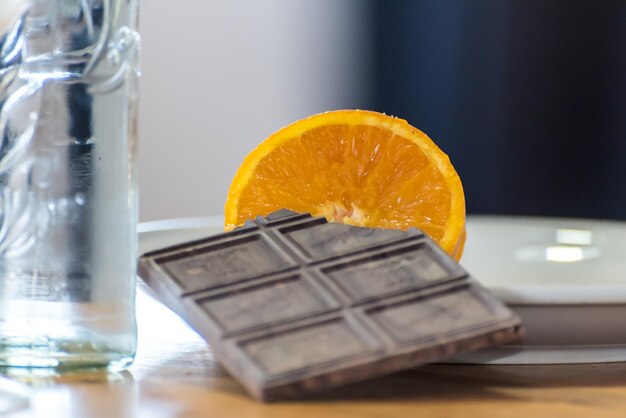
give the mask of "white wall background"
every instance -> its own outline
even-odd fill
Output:
[[[139,177],[140,193],[140,221],[179,217],[221,214],[230,181],[242,159],[254,146],[280,127],[300,118],[329,109],[363,107],[367,99],[367,61],[365,51],[367,35],[367,18],[359,0],[146,0],[142,2],[140,30],[142,37],[142,78],[141,83]]]

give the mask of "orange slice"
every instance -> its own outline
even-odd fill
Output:
[[[274,133],[248,155],[239,168],[231,184],[225,206],[225,229],[230,230],[259,215],[265,215],[282,208],[324,216],[330,221],[360,226],[402,229],[417,227],[429,235],[447,252],[457,260],[461,257],[465,236],[465,206],[462,184],[447,155],[442,152],[426,134],[408,124],[405,120],[370,111],[352,110],[340,110],[320,114],[298,121]]]

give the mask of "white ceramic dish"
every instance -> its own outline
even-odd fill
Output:
[[[468,239],[461,263],[488,288],[521,316],[526,326],[527,335],[523,343],[475,353],[462,357],[459,361],[513,364],[607,362],[626,361],[626,223],[594,220],[500,216],[470,216],[467,223]]]
[[[527,335],[523,342],[494,349],[484,350],[457,358],[455,362],[474,363],[533,364],[605,362],[626,361],[626,223],[555,218],[538,218],[476,216],[467,218],[468,239],[461,264],[502,300],[521,316],[526,326]],[[140,253],[170,245],[200,238],[221,232],[222,217],[202,217],[142,223],[139,228]]]

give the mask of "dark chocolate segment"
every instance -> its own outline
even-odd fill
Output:
[[[162,267],[167,270],[185,292],[191,292],[209,289],[229,284],[233,284],[243,280],[282,270],[295,265],[272,247],[262,235],[253,235],[229,242],[200,249],[193,254],[183,254],[163,263]]]
[[[299,213],[285,209],[281,209],[270,214],[266,217],[265,218],[268,222],[296,216],[302,216]],[[261,219],[263,219],[262,216]]]
[[[284,209],[273,212],[265,217],[258,217],[254,222],[256,222],[260,225],[270,225],[283,224],[299,220],[305,218],[311,218],[311,215],[299,213]],[[254,221],[251,220],[247,222],[253,222]]]
[[[375,257],[331,267],[325,270],[326,275],[330,277],[355,303],[369,300],[375,297],[384,296],[416,289],[459,277],[464,274],[458,270],[454,272],[450,272],[435,259],[433,253],[425,246],[421,244],[413,246]]]
[[[300,276],[294,276],[288,278],[263,284],[231,293],[225,293],[218,296],[198,300],[198,304],[218,323],[225,332],[235,332],[292,319],[327,311],[333,307],[316,289]]]
[[[370,312],[371,318],[380,325],[381,329],[399,343],[436,341],[447,335],[481,329],[488,325],[510,318],[510,312],[499,303],[493,303],[483,290],[477,287],[466,287],[450,292],[428,296],[423,298],[419,297],[400,303],[376,309]]]
[[[286,229],[281,231],[287,239],[291,240],[304,255],[311,260],[321,260],[346,254],[405,238],[415,234],[415,232],[407,232],[399,230],[389,230],[355,227],[347,225],[334,223],[328,223],[323,219],[319,219],[314,222]]]
[[[266,373],[270,376],[274,376],[356,357],[373,352],[374,348],[343,319],[317,324],[300,329],[296,328],[286,332],[242,343],[242,348],[253,361]]]

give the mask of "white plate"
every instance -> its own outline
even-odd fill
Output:
[[[572,219],[499,216],[470,216],[467,223],[468,238],[462,264],[499,298],[520,315],[528,331],[523,343],[474,353],[461,357],[458,361],[510,364],[577,363],[626,361],[626,223],[618,222]]]
[[[468,238],[462,264],[475,275],[500,298],[510,304],[626,304],[626,223],[618,222],[552,218],[543,218],[500,216],[470,216],[467,223]]]
[[[528,333],[523,343],[473,353],[457,358],[455,362],[471,363],[528,364],[609,362],[626,361],[626,224],[619,222],[550,218],[537,218],[474,216],[467,220],[468,239],[461,264],[502,300],[522,317]],[[222,217],[204,217],[151,222],[140,224],[139,241],[140,253],[191,240],[203,238],[222,231]]]

